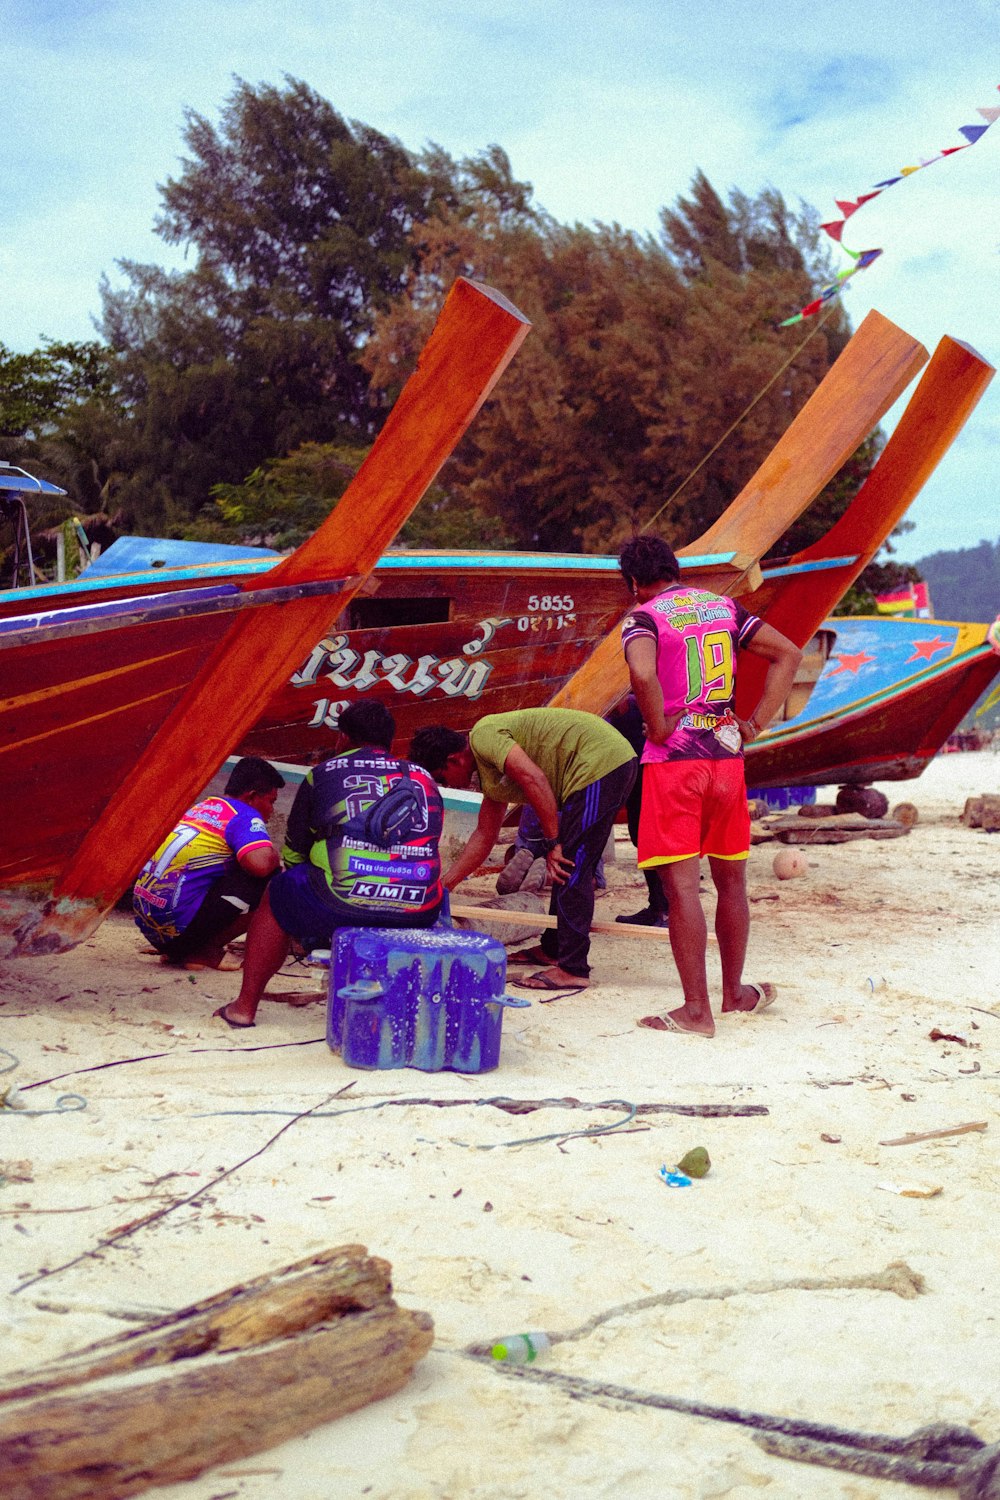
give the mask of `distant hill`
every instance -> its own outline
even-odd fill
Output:
[[[938,552],[921,560],[915,565],[922,578],[928,583],[934,615],[937,619],[990,623],[1000,612],[1000,539],[994,543],[983,541],[975,548]]]
[[[995,544],[984,541],[975,548],[936,553],[918,562],[916,568],[928,584],[934,614],[937,619],[989,623],[1000,613],[1000,539]],[[997,730],[1000,726],[1000,701],[994,701],[997,680],[963,719],[960,729]]]

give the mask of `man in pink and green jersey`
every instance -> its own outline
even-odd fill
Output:
[[[684,993],[684,1005],[665,1015],[644,1017],[639,1024],[658,1029],[714,1036],[715,1024],[709,997],[706,966],[707,928],[699,897],[700,858],[707,857],[716,891],[716,927],[722,968],[723,1013],[761,1010],[775,998],[773,986],[743,983],[742,974],[750,928],[745,873],[751,835],[743,767],[743,749],[773,718],[790,690],[801,656],[800,648],[731,599],[682,584],[675,554],[663,539],[643,534],[622,547],[619,566],[636,603],[622,623],[622,638],[632,686],[646,725],[643,795],[637,856],[641,869],[658,869],[669,900],[671,945]],[[738,653],[741,649],[764,656],[769,663],[760,702],[749,719],[737,719],[734,710]]]

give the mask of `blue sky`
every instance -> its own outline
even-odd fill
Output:
[[[418,149],[433,139],[457,156],[500,143],[517,176],[534,183],[536,201],[561,221],[615,222],[640,232],[656,231],[660,207],[671,204],[700,167],[724,196],[733,185],[751,194],[768,184],[836,218],[835,198],[851,198],[899,169],[960,141],[959,126],[979,122],[977,107],[1000,104],[1000,0],[842,0],[838,3],[658,0],[158,0],[0,0],[0,27],[5,40],[5,117],[0,139],[0,341],[14,349],[33,349],[43,334],[62,340],[92,337],[101,273],[114,277],[117,259],[181,263],[152,232],[160,182],[178,170],[185,106],[215,118],[237,75],[252,83],[301,77],[340,110]],[[860,211],[845,238],[852,248],[884,247],[883,258],[855,280],[846,302],[855,325],[872,306],[932,347],[946,333],[970,343],[992,363],[1000,363],[1000,122],[972,149],[915,174]],[[897,556],[906,560],[999,537],[1000,378],[909,513],[917,528],[898,543]]]

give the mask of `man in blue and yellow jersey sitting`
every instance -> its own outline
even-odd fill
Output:
[[[254,755],[241,759],[232,770],[222,796],[209,796],[190,808],[143,867],[132,891],[135,922],[148,941],[168,962],[191,968],[239,968],[238,963],[226,958],[226,943],[247,930],[250,915],[262,900],[267,883],[280,864],[278,852],[269,838],[267,825],[284,779],[270,763]]]
[[[289,816],[283,856],[287,869],[275,876],[249,927],[240,996],[214,1013],[235,1028],[252,1027],[264,987],[286,959],[292,940],[305,951],[330,947],[334,930],[340,927],[429,927],[437,920],[443,897],[438,846],[443,824],[443,803],[434,779],[424,769],[389,753],[396,728],[392,714],[379,702],[359,700],[339,715],[337,752],[310,771],[298,791]]]

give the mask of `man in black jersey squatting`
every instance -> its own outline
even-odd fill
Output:
[[[429,927],[437,920],[443,897],[439,849],[444,807],[434,778],[422,767],[389,754],[395,731],[394,717],[382,703],[360,700],[346,707],[337,721],[341,742],[336,753],[310,771],[298,791],[290,813],[282,856],[287,869],[275,876],[249,927],[241,990],[236,1000],[214,1013],[235,1028],[251,1027],[266,984],[283,964],[293,940],[305,951],[330,947],[334,929],[344,926]]]

